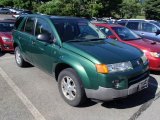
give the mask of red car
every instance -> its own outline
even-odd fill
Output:
[[[159,42],[151,41],[153,40],[144,39],[135,34],[134,32],[127,28],[123,26],[119,25],[115,25],[103,23],[95,23],[95,25],[101,29],[106,35],[109,39],[110,38],[123,42],[127,44],[129,44],[142,50],[146,55],[149,61],[149,65],[151,71],[152,70],[160,71],[160,44]]]
[[[0,20],[0,50],[3,51],[14,51],[13,44],[12,33],[11,32],[14,26],[15,21],[11,20]]]

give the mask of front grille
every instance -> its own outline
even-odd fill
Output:
[[[133,77],[129,79],[128,80],[128,87],[130,87],[130,86],[139,82],[147,78],[148,76],[149,78],[149,71],[146,72],[135,77]]]

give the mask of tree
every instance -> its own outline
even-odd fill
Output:
[[[46,14],[61,15],[67,15],[89,17],[93,17],[94,16],[98,17],[107,16],[109,17],[115,15],[115,12],[116,14],[118,10],[119,12],[119,7],[122,1],[123,0],[51,0],[53,1],[46,2],[46,3],[41,5],[38,9],[38,11]]]
[[[13,6],[13,1],[11,0],[0,0],[0,5],[9,6]]]
[[[120,6],[122,2],[122,0],[101,0],[102,6],[103,4],[103,9],[100,10],[100,15],[101,17],[105,16],[110,17],[114,17],[118,12],[119,14],[120,8]]]
[[[18,8],[20,8],[32,10],[32,0],[13,0],[14,6]]]
[[[153,19],[160,20],[160,1],[158,0],[148,0],[147,2],[146,0],[145,6],[145,10],[144,8],[146,18],[149,19]]]
[[[134,17],[135,19],[136,16],[141,14],[141,9],[142,5],[140,4],[141,3],[136,0],[123,0],[123,3],[121,5],[120,14],[121,18],[130,18]]]

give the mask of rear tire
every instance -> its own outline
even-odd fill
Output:
[[[65,102],[66,102],[70,105],[75,107],[78,106],[82,105],[86,100],[86,97],[84,89],[81,81],[79,77],[75,71],[75,70],[71,68],[67,68],[62,71],[61,72],[58,77],[58,85],[59,91],[61,95]]]
[[[19,47],[16,47],[15,50],[15,58],[16,64],[20,67],[25,67],[29,64],[22,58]]]

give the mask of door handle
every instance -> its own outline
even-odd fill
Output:
[[[35,45],[35,41],[32,41],[32,45]]]

